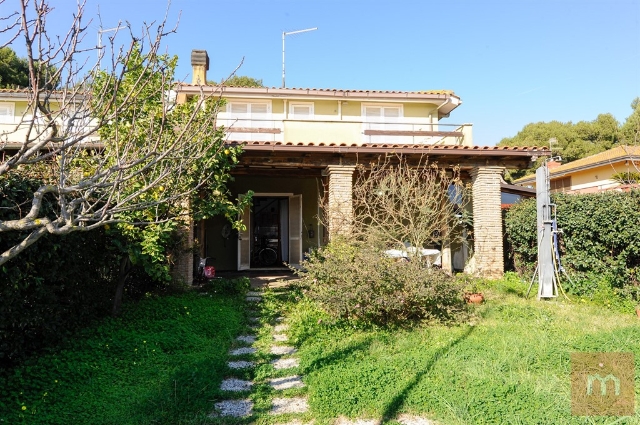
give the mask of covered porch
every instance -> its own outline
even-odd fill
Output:
[[[233,173],[235,180],[230,186],[233,196],[250,190],[255,191],[253,209],[244,213],[243,220],[248,228],[242,232],[231,232],[225,225],[224,219],[217,218],[198,223],[195,234],[200,246],[200,255],[214,258],[217,270],[255,270],[284,269],[286,263],[295,266],[300,263],[306,251],[326,244],[334,232],[348,231],[348,224],[343,221],[351,212],[352,187],[356,165],[370,163],[385,155],[402,155],[410,161],[428,160],[442,168],[459,167],[465,180],[471,183],[474,226],[473,257],[464,259],[468,272],[487,277],[500,277],[504,273],[501,197],[502,172],[506,168],[528,168],[540,155],[549,155],[546,148],[436,146],[375,144],[360,145],[299,143],[243,142],[244,152]],[[451,246],[444,245],[442,249],[442,268],[453,272],[455,262]],[[326,212],[321,211],[319,201],[323,197],[328,207]],[[323,213],[328,215],[322,220],[329,225],[325,228],[318,219]]]

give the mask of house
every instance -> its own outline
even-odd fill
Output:
[[[616,175],[625,176],[640,173],[640,146],[621,145],[606,151],[564,164],[554,161],[548,162],[551,192],[574,193],[590,193],[616,189],[623,190],[627,185],[613,178]],[[513,181],[516,185],[535,187],[535,175],[529,175]]]
[[[549,154],[545,148],[478,147],[473,145],[471,124],[446,124],[439,122],[450,115],[462,102],[454,92],[444,90],[407,92],[295,88],[205,86],[209,60],[206,50],[193,50],[191,57],[193,79],[191,84],[179,84],[176,89],[178,102],[199,95],[221,96],[227,101],[217,120],[227,128],[229,144],[241,143],[245,150],[232,174],[236,180],[229,186],[233,196],[254,190],[253,208],[242,216],[247,230],[234,234],[222,219],[211,219],[194,225],[201,256],[213,257],[217,268],[223,270],[247,270],[277,266],[284,262],[293,265],[299,264],[305,251],[325,244],[331,235],[341,231],[337,217],[351,214],[352,183],[357,164],[367,164],[386,154],[401,154],[409,158],[427,157],[442,168],[458,166],[472,187],[474,226],[473,259],[469,262],[468,253],[462,246],[442,246],[443,268],[450,270],[470,262],[473,272],[492,277],[503,276],[503,258],[501,199],[501,176],[504,168],[526,168],[541,155]],[[317,219],[321,214],[319,203],[320,197],[326,197],[329,228],[324,228]],[[187,281],[193,263],[183,262],[179,268]]]

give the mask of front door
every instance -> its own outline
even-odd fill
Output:
[[[286,263],[293,266],[299,266],[302,256],[302,195],[256,194],[253,198],[253,204],[251,209],[247,208],[244,212],[242,218],[243,223],[247,228],[239,233],[238,248],[238,270],[246,270],[254,268],[265,268],[282,266]]]

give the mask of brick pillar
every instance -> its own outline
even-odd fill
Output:
[[[353,217],[353,203],[352,196],[353,180],[354,166],[329,165],[326,169],[326,174],[329,179],[328,201],[326,215],[329,233],[329,237],[337,235],[347,235],[351,233],[351,228]]]
[[[470,262],[470,272],[488,278],[502,278],[504,271],[502,222],[500,185],[503,168],[495,166],[475,167],[471,172],[472,182],[472,196],[474,239],[475,240],[473,258]]]

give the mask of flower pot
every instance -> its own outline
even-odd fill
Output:
[[[470,304],[480,304],[484,301],[484,297],[482,293],[466,293],[464,297],[465,301]]]

